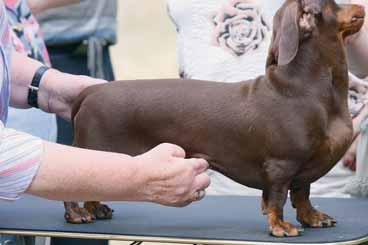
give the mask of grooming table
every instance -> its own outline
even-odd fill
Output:
[[[303,236],[295,238],[274,238],[268,235],[266,217],[261,215],[259,198],[255,197],[215,196],[207,197],[202,201],[185,208],[171,208],[149,203],[123,202],[114,202],[109,205],[115,210],[113,219],[95,222],[91,224],[74,225],[65,223],[63,216],[64,211],[62,202],[49,201],[25,195],[21,200],[14,202],[0,202],[0,233],[57,237],[115,240],[202,244],[290,244],[294,243],[313,244],[359,244],[368,241],[368,199],[337,199],[323,198],[313,199],[314,206],[333,216],[338,222],[337,227],[321,229],[305,229]],[[298,224],[295,218],[295,211],[288,202],[285,209],[286,219],[294,224]]]

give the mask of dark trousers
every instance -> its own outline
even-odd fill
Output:
[[[87,55],[84,51],[80,52],[80,44],[74,44],[66,46],[58,47],[48,47],[49,52],[51,61],[53,67],[61,71],[72,74],[81,75],[86,75],[90,76],[87,64]],[[63,144],[68,145],[72,145],[72,131],[71,124],[60,118],[57,118],[58,134],[57,138],[57,142]],[[111,61],[109,51],[109,47],[105,46],[103,49],[102,60],[103,58],[103,66],[105,77],[103,78],[109,81],[114,81],[114,75]]]
[[[87,60],[87,55],[83,48],[81,49],[81,44],[75,44],[66,46],[58,47],[47,47],[50,55],[52,66],[57,69],[64,72],[79,75],[91,75],[88,69]],[[72,144],[72,128],[70,123],[60,118],[57,118],[58,134],[57,138],[57,142],[61,144],[70,145]],[[78,239],[56,238],[52,238],[51,245],[56,245],[107,245],[109,241],[103,240],[94,240]],[[103,48],[102,60],[103,58],[103,68],[105,76],[104,79],[110,81],[114,80],[113,70],[110,58],[108,45]]]

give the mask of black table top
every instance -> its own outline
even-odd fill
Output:
[[[274,238],[268,235],[268,228],[266,217],[261,214],[260,207],[260,198],[256,197],[218,196],[207,197],[202,201],[191,205],[185,208],[171,208],[149,203],[123,202],[114,202],[109,205],[115,210],[113,220],[97,221],[91,224],[74,225],[65,223],[63,215],[64,211],[62,202],[49,201],[27,196],[16,202],[0,202],[0,233],[35,234],[49,236],[61,236],[124,240],[165,241],[210,244],[247,244],[248,242],[296,243],[336,243],[368,240],[368,199],[342,199],[320,198],[313,199],[313,203],[316,208],[334,217],[338,222],[337,227],[320,229],[305,229],[303,236],[292,238]],[[288,203],[285,208],[286,220],[296,225],[295,212]]]

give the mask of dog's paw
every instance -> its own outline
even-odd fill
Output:
[[[298,221],[304,226],[302,227],[319,228],[324,228],[333,227],[335,226],[337,222],[331,217],[323,213],[316,210],[314,210],[309,212],[298,215]]]
[[[89,223],[93,222],[94,219],[96,219],[95,215],[84,208],[81,208],[77,207],[79,208],[74,208],[70,210],[65,211],[64,217],[68,223],[76,224]]]
[[[302,230],[299,230],[291,224],[287,222],[281,221],[277,224],[275,225],[270,227],[270,235],[277,237],[293,237],[301,235]]]
[[[115,211],[107,206],[107,205],[99,203],[100,202],[87,202],[84,204],[84,208],[94,215],[97,219],[112,219],[112,213]]]

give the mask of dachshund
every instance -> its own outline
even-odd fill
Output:
[[[283,210],[289,191],[292,204],[297,213],[297,219],[302,225],[312,227],[331,227],[336,223],[333,218],[315,209],[310,202],[310,184],[326,174],[341,158],[352,142],[352,122],[348,107],[348,72],[344,39],[359,31],[364,21],[364,8],[358,5],[339,5],[333,0],[287,0],[274,16],[272,39],[267,59],[265,75],[250,80],[228,83],[183,79],[116,81],[89,87],[81,93],[73,107],[74,146],[92,149],[138,155],[165,141],[184,147],[188,157],[206,158],[211,167],[241,184],[262,190],[262,211],[267,215],[270,234],[277,237],[298,236],[301,232],[291,223],[284,221]],[[69,223],[87,223],[95,219],[112,218],[112,209],[98,202],[86,202],[84,208],[79,208],[78,203],[67,202],[65,216]]]

